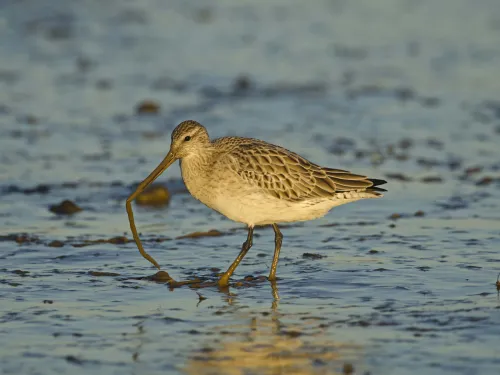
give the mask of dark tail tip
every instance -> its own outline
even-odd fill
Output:
[[[380,179],[370,179],[368,180],[374,184],[370,187],[368,189],[372,191],[379,192],[384,192],[388,190],[381,188],[380,188],[376,186],[382,185],[387,183],[387,181]]]

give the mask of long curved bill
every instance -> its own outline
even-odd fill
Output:
[[[160,267],[153,257],[152,257],[145,251],[139,238],[135,224],[132,208],[131,204],[133,200],[163,173],[176,159],[173,154],[169,151],[167,155],[159,165],[150,173],[148,177],[141,182],[137,188],[134,193],[129,196],[126,201],[126,209],[128,216],[130,227],[131,228],[134,240],[139,250],[141,255],[150,262],[158,269],[160,269]]]

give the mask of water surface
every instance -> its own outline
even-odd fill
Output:
[[[494,282],[500,270],[500,150],[500,84],[497,78],[500,64],[500,9],[495,1],[310,1],[210,1],[197,4],[180,1],[141,0],[98,2],[50,1],[6,2],[0,12],[0,294],[0,372],[20,374],[78,373],[247,374],[374,374],[496,374],[500,365],[500,304]],[[268,274],[275,242],[271,228],[257,229],[254,245],[234,275],[234,285],[226,293],[212,287],[196,289],[187,286],[171,290],[167,284],[149,280],[156,270],[140,256],[134,243],[116,237],[131,238],[124,206],[126,198],[167,153],[172,128],[186,118],[202,122],[213,136],[236,135],[257,137],[287,147],[318,163],[389,180],[384,199],[367,200],[339,207],[320,220],[283,227],[284,241],[276,286],[256,278]],[[174,278],[212,280],[234,260],[246,235],[245,229],[201,205],[185,191],[176,165],[159,180],[173,193],[169,206],[158,209],[135,207],[136,219],[145,247]],[[84,210],[71,216],[54,215],[48,208],[68,198]],[[137,115],[137,105],[147,99],[159,103],[158,114]],[[221,236],[177,239],[181,235],[215,229]]]

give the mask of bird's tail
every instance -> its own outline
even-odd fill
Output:
[[[384,192],[388,190],[381,188],[377,186],[385,184],[387,183],[387,181],[380,179],[369,179],[369,180],[373,185],[366,189],[367,192],[373,192],[375,193],[380,192]]]

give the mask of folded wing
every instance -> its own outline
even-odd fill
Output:
[[[352,191],[370,191],[375,192],[384,190],[373,187],[386,182],[382,180],[371,180],[365,176],[354,174],[344,170],[327,168],[323,168],[284,148],[254,139],[243,139],[239,138],[237,144],[224,156],[231,159],[231,168],[247,183],[259,188],[265,193],[280,199],[292,201],[299,201],[316,198],[332,198],[336,193]]]

